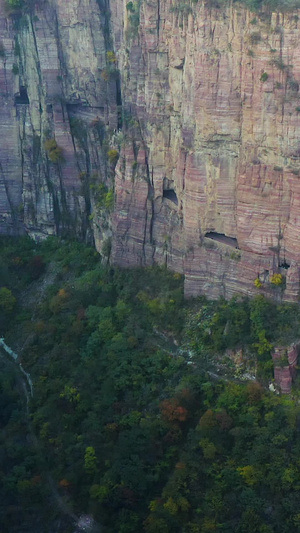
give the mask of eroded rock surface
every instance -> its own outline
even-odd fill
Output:
[[[279,387],[281,392],[285,394],[291,393],[293,380],[296,378],[299,349],[300,344],[297,342],[291,346],[287,347],[275,347],[272,357],[274,365],[274,376],[275,382]]]
[[[125,109],[135,122],[128,128],[128,138],[116,177],[116,207],[114,223],[115,240],[113,250],[114,261],[121,265],[148,264],[155,260],[185,274],[185,291],[188,296],[204,293],[211,297],[229,297],[238,292],[245,294],[261,292],[280,298],[297,300],[299,292],[300,228],[299,205],[300,197],[299,134],[300,28],[297,13],[282,14],[270,13],[254,14],[238,5],[211,9],[200,2],[181,4],[169,0],[142,2],[140,10],[140,24],[135,38],[129,11],[125,12],[125,33],[117,40],[121,44],[118,55]],[[270,282],[274,273],[281,273],[284,278],[281,287]],[[169,200],[163,192],[167,189],[176,192],[177,202]],[[254,280],[259,276],[262,287],[255,289]],[[219,239],[209,238],[212,234],[219,235]]]
[[[0,233],[28,233],[37,238],[52,234],[69,234],[91,240],[90,218],[95,202],[92,191],[108,177],[107,162],[103,154],[103,133],[106,128],[117,128],[116,93],[116,81],[104,79],[107,66],[107,52],[110,44],[106,35],[106,21],[96,0],[84,0],[37,2],[33,14],[8,16],[5,7],[5,2],[0,0],[0,19],[3,54],[0,59],[0,127],[2,132],[0,150]],[[47,148],[47,142],[55,139],[58,149],[56,153]],[[93,223],[97,239],[97,219]]]
[[[112,261],[120,266],[147,265],[158,262],[184,274],[186,296],[204,293],[211,297],[261,293],[294,301],[299,298],[300,222],[300,91],[300,25],[297,13],[252,13],[239,5],[216,8],[202,3],[153,0],[129,3],[111,0],[110,5],[94,0],[52,0],[36,2],[35,12],[16,21],[5,13],[4,0],[0,0],[0,23],[4,54],[0,53],[0,126],[2,134],[0,149],[0,233],[29,233],[37,238],[54,233],[71,233],[86,239],[95,239],[98,250],[112,233]],[[110,189],[114,166],[107,157],[107,152],[116,146],[120,153],[115,178],[115,205],[112,221],[103,206],[109,206],[100,183]],[[62,156],[57,158],[44,143],[54,138]],[[272,284],[273,273],[282,273],[282,284]],[[120,116],[121,103],[123,107],[122,122]]]

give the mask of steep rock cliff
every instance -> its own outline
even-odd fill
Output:
[[[123,157],[117,168],[113,258],[120,265],[150,264],[154,259],[184,273],[186,295],[195,295],[203,292],[212,297],[222,295],[229,297],[236,293],[254,293],[260,291],[293,300],[299,297],[300,224],[299,212],[300,190],[299,164],[300,118],[299,96],[300,64],[299,52],[300,30],[297,13],[267,13],[254,14],[238,5],[213,9],[200,2],[196,3],[152,0],[140,4],[140,22],[137,28],[132,12],[139,7],[126,4],[124,34],[117,33],[117,44],[125,111],[130,117]],[[273,273],[281,273],[277,285]],[[116,11],[114,23],[117,27],[119,15]]]
[[[112,262],[124,266],[164,263],[174,270],[185,274],[185,288],[187,296],[203,293],[213,297],[262,292],[290,300],[299,298],[300,220],[298,205],[300,201],[300,101],[299,97],[300,63],[299,53],[300,29],[297,13],[252,13],[240,5],[212,6],[201,3],[152,0],[126,3],[114,0],[109,5],[95,0],[52,0],[36,3],[34,13],[9,18],[4,8],[5,0],[0,0],[1,39],[0,56],[0,126],[2,133],[0,152],[0,233],[28,232],[37,238],[54,233],[72,233],[82,238],[95,239],[98,250],[112,233]],[[112,204],[105,196],[111,187],[115,162],[106,157],[111,148],[121,151],[115,175],[115,206],[112,223],[107,213]],[[123,103],[122,121],[120,117],[121,90]],[[276,284],[273,273],[281,274]]]
[[[0,73],[0,125],[2,136],[0,151],[1,172],[0,179],[0,233],[28,233],[37,238],[52,234],[69,234],[88,239],[92,239],[91,222],[96,239],[104,232],[99,233],[97,216],[91,221],[92,210],[99,215],[97,208],[99,184],[108,183],[110,175],[106,154],[109,147],[104,141],[106,129],[114,130],[117,126],[117,86],[115,77],[107,78],[107,52],[110,48],[106,16],[101,14],[97,0],[84,0],[37,2],[33,13],[8,15],[5,6],[5,1],[0,1],[1,44]]]

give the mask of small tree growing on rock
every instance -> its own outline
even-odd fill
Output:
[[[53,138],[54,139],[49,139],[45,141],[44,146],[47,152],[47,154],[51,162],[56,163],[60,163],[64,161],[63,150],[57,143],[55,139]]]

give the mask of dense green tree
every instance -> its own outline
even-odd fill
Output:
[[[28,404],[24,399],[23,377],[12,363],[1,374],[0,384],[1,428],[0,479],[3,498],[0,507],[1,524],[11,531],[28,531],[34,531],[42,519],[45,532],[54,531],[57,518],[62,521],[67,532],[70,520],[54,502],[58,496],[70,507],[70,514],[92,513],[108,533],[165,531],[183,533],[210,531],[248,531],[250,520],[254,531],[279,533],[298,530],[298,509],[300,440],[298,433],[299,408],[297,402],[271,394],[260,383],[214,380],[209,373],[216,355],[220,358],[227,349],[242,349],[257,360],[263,371],[270,362],[270,346],[278,342],[289,342],[300,334],[299,306],[275,304],[263,298],[210,302],[203,298],[188,302],[183,302],[182,279],[163,268],[123,271],[102,266],[95,251],[80,244],[52,239],[38,246],[26,239],[0,240],[1,252],[0,282],[16,300],[10,311],[10,320],[3,325],[5,338],[17,351],[22,348],[22,363],[31,374],[34,384],[34,396]],[[12,519],[10,507],[18,505],[19,518]],[[31,272],[34,263],[43,266],[35,277]],[[52,273],[48,285],[48,267]],[[54,510],[48,513],[49,501]]]
[[[1,287],[3,288],[0,288],[0,308],[4,313],[8,314],[12,313],[13,310],[16,304],[16,299],[13,294],[11,290],[5,287]]]

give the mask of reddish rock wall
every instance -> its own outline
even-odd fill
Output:
[[[125,147],[117,169],[113,259],[119,265],[150,264],[154,261],[167,264],[175,270],[185,274],[185,289],[187,297],[203,293],[215,298],[221,295],[229,297],[236,293],[251,294],[261,291],[278,299],[297,300],[299,295],[300,225],[299,207],[300,199],[300,101],[299,97],[300,69],[300,27],[297,14],[264,13],[256,15],[239,6],[211,10],[200,2],[179,4],[171,0],[162,3],[154,0],[140,4],[140,24],[136,30],[130,21],[131,13],[124,8],[124,34],[119,25],[121,6],[112,1],[113,23],[118,29],[116,40],[124,103],[130,121],[125,136]],[[238,248],[204,237],[212,232],[238,239]],[[287,281],[277,288],[270,282],[273,272],[281,272]],[[163,196],[164,187],[176,191],[178,205]],[[262,284],[260,290],[253,285],[258,274]]]
[[[0,29],[5,53],[0,56],[0,126],[2,133],[0,152],[0,233],[29,233],[38,238],[54,233],[72,233],[86,239],[94,237],[98,250],[113,232],[112,262],[121,266],[148,265],[158,261],[185,275],[186,296],[204,293],[211,297],[261,293],[296,301],[299,297],[300,224],[300,92],[300,26],[297,13],[251,13],[237,4],[212,9],[203,3],[152,0],[130,4],[129,9],[119,0],[111,0],[110,37],[108,33],[108,6],[104,0],[50,0],[36,3],[35,13],[25,16],[18,24],[4,11],[4,0],[0,0]],[[110,186],[113,170],[106,158],[110,147],[120,151],[115,180],[115,206],[112,229],[109,214],[103,208],[100,183]],[[43,145],[48,138],[54,138],[63,150],[64,162],[55,165]],[[120,95],[116,65],[122,74],[123,126],[120,132]],[[29,104],[14,104],[21,88],[26,86]],[[270,281],[276,271],[284,275],[284,283],[277,287]],[[114,46],[118,64],[108,60],[107,53]],[[253,286],[258,275],[262,286]]]

